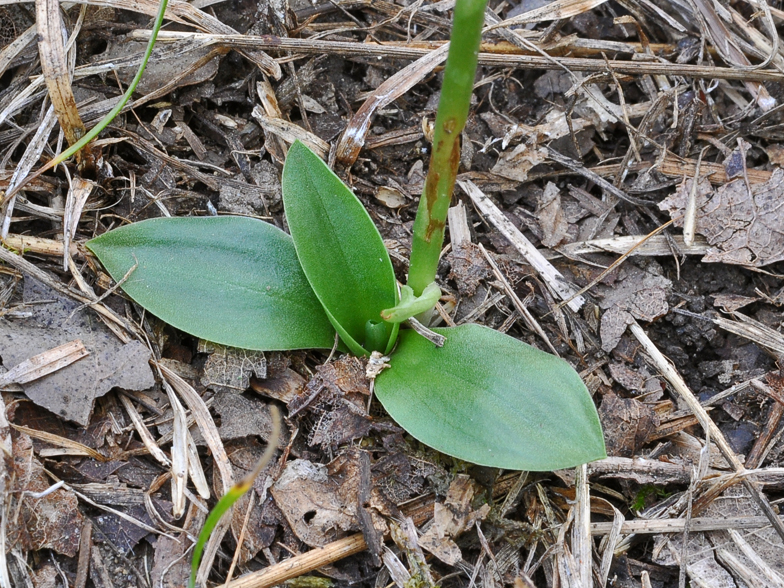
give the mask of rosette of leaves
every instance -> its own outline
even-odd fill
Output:
[[[283,350],[332,347],[336,331],[347,351],[362,357],[376,351],[389,356],[389,367],[375,381],[375,394],[393,419],[418,440],[444,453],[477,464],[515,470],[549,470],[565,468],[604,457],[605,451],[599,420],[592,399],[576,372],[564,361],[502,333],[475,324],[434,330],[447,339],[439,348],[413,330],[399,327],[410,317],[434,306],[433,288],[400,304],[394,271],[381,237],[360,201],[322,161],[302,143],[292,145],[283,172],[283,199],[291,236],[266,222],[244,217],[160,218],[127,225],[89,241],[88,246],[116,281],[128,275],[122,286],[125,293],[154,315],[189,334],[221,344],[255,350]]]

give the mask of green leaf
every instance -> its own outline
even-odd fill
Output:
[[[437,348],[412,331],[401,331],[398,346],[390,362],[391,367],[377,376],[375,394],[392,417],[415,438],[439,451],[476,464],[515,470],[547,471],[570,467],[605,457],[604,441],[597,412],[587,390],[578,375],[565,361],[491,329],[477,325],[432,329],[448,338],[443,347]]]
[[[223,496],[209,514],[201,531],[194,547],[191,564],[191,573],[188,588],[194,588],[204,547],[213,531],[223,516],[253,485],[260,472],[269,464],[273,457],[280,441],[281,419],[279,410],[276,406],[270,405],[270,413],[272,424],[272,431],[268,438],[268,444],[266,449],[252,471],[247,474],[240,482],[231,487],[227,493]]]
[[[366,355],[376,349],[364,348],[367,321],[380,321],[380,314],[383,309],[392,307],[397,303],[396,282],[391,262],[380,235],[362,204],[321,159],[300,142],[295,142],[289,150],[282,177],[283,198],[289,227],[301,265],[307,278],[345,344],[357,355]],[[392,325],[386,324],[386,342],[390,340],[393,333]]]
[[[144,308],[176,328],[204,339],[225,345],[256,350],[279,350],[313,348],[330,348],[334,343],[334,330],[301,270],[291,238],[273,225],[255,219],[240,217],[211,217],[207,218],[158,218],[132,224],[109,232],[88,242],[87,246],[99,259],[114,279],[120,281],[138,261],[138,265],[122,285],[123,290]]]
[[[204,548],[213,531],[218,524],[225,513],[229,511],[234,504],[252,487],[252,479],[250,484],[245,483],[241,483],[234,486],[224,495],[210,512],[207,518],[195,544],[191,562],[191,572],[188,584],[188,588],[194,588],[199,567]]]

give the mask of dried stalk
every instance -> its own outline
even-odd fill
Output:
[[[773,70],[740,71],[732,68],[670,63],[672,62],[616,61],[606,62],[602,59],[559,57],[545,58],[541,56],[479,53],[478,64],[504,68],[537,69],[551,70],[567,68],[573,71],[592,72],[612,71],[619,74],[638,75],[676,75],[700,79],[717,79],[784,82],[784,74]],[[429,50],[356,42],[298,39],[269,36],[258,37],[246,35],[220,35],[197,33],[178,33],[165,31],[160,34],[159,41],[189,38],[200,38],[214,44],[232,48],[254,48],[266,51],[292,51],[303,54],[331,54],[356,58],[417,59],[427,54]],[[132,36],[138,38],[148,38],[149,31],[136,31]]]

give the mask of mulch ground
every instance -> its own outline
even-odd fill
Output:
[[[209,546],[199,580],[227,586],[408,586],[557,587],[784,586],[782,502],[784,386],[784,150],[781,146],[784,57],[777,30],[784,12],[755,3],[491,0],[454,202],[466,213],[451,229],[439,270],[441,323],[482,323],[565,358],[581,375],[600,410],[609,458],[574,470],[520,473],[473,466],[437,453],[406,435],[376,402],[363,414],[370,388],[362,360],[324,352],[250,353],[201,342],[158,321],[125,297],[83,245],[88,239],[127,223],[160,216],[247,215],[285,227],[279,178],[289,143],[303,139],[322,155],[363,201],[385,240],[400,280],[405,280],[413,219],[426,172],[442,69],[434,54],[449,36],[450,2],[175,2],[134,100],[90,148],[66,164],[32,181],[11,202],[2,196],[110,110],[138,68],[158,2],[101,1],[59,10],[55,2],[0,5],[0,386],[4,408],[0,412],[0,586],[181,587],[187,582],[192,544],[216,499],[254,466],[272,433],[271,404],[284,410],[284,443]],[[19,378],[15,365],[66,344],[70,365],[42,378]],[[187,462],[187,485],[175,474]]]

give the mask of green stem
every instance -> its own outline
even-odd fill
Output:
[[[419,205],[414,225],[408,284],[419,297],[426,287],[434,281],[443,242],[445,225],[460,159],[460,145],[459,138],[467,119],[476,71],[486,0],[457,0],[454,12],[454,18],[450,45],[435,124],[432,155],[423,193]]]

